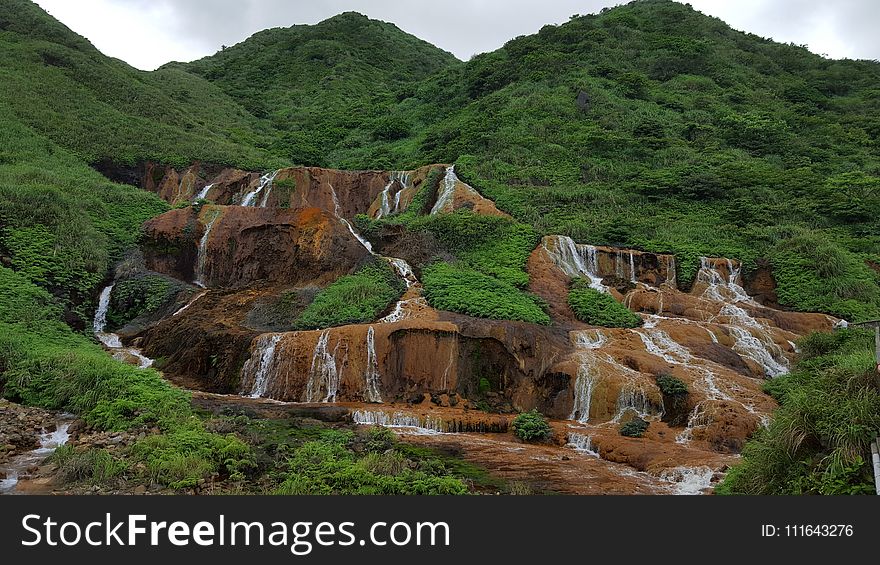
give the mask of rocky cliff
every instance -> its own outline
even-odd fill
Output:
[[[432,308],[423,295],[417,271],[401,259],[378,256],[351,224],[356,214],[379,218],[404,212],[420,190],[427,190],[423,213],[444,214],[465,207],[478,213],[501,215],[494,204],[458,178],[452,167],[433,165],[407,172],[364,171],[354,172],[307,168],[285,169],[264,174],[222,169],[205,183],[206,169],[195,166],[182,172],[165,168],[160,181],[143,184],[172,202],[191,201],[195,204],[168,212],[145,223],[143,249],[146,268],[204,287],[185,307],[133,337],[148,356],[162,359],[165,376],[189,388],[286,402],[348,406],[355,419],[388,424],[400,422],[447,431],[506,431],[509,420],[502,415],[535,408],[565,425],[556,436],[590,444],[604,458],[644,469],[670,469],[675,462],[699,460],[717,470],[727,462],[716,454],[738,452],[746,439],[768,420],[775,404],[761,389],[763,380],[786,372],[797,352],[793,341],[808,332],[830,330],[836,321],[827,315],[787,312],[773,308],[772,272],[759,271],[750,283],[762,290],[749,294],[737,260],[704,257],[697,278],[680,291],[675,256],[576,243],[565,236],[545,236],[529,257],[530,289],[547,303],[552,325],[474,318]],[[308,288],[320,289],[371,261],[388,261],[406,285],[406,293],[371,322],[295,332],[288,321],[260,322],[286,292],[311,300]],[[577,320],[566,302],[571,279],[581,278],[642,316],[640,328],[593,328]],[[652,423],[643,439],[622,438],[615,429],[636,417]],[[672,393],[661,385],[671,378],[687,391]]]

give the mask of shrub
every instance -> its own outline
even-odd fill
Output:
[[[512,423],[512,427],[516,436],[524,441],[532,442],[545,440],[550,437],[552,430],[548,422],[544,416],[534,409],[531,411],[519,414]]]
[[[621,425],[619,429],[620,435],[628,437],[641,438],[647,429],[650,423],[638,417],[637,417]]]
[[[550,324],[549,317],[535,297],[511,285],[466,266],[436,262],[423,269],[423,282],[426,296],[430,304],[437,309],[453,311],[477,317],[496,319],[517,320],[541,324]]]
[[[674,396],[683,396],[689,394],[689,391],[687,385],[679,379],[667,374],[657,376],[656,381],[658,387],[663,395]]]
[[[642,325],[642,319],[637,315],[618,302],[610,295],[589,287],[586,281],[575,278],[568,296],[568,302],[578,319],[588,324],[605,327],[632,328]]]
[[[791,373],[768,382],[766,387],[780,403],[768,428],[757,433],[744,447],[741,461],[732,468],[716,491],[720,494],[866,494],[874,491],[869,446],[880,426],[880,395],[874,382],[875,370],[872,333],[864,330],[839,330],[831,337],[810,336],[802,340],[802,358]]]
[[[342,277],[316,295],[314,300],[299,316],[294,324],[297,329],[316,329],[342,325],[368,322],[372,321],[403,293],[405,285],[385,262],[376,262],[363,267],[354,274]]]

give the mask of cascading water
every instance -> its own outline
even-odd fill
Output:
[[[207,293],[207,291],[202,291],[193,296],[189,301],[173,313],[171,317],[177,316],[187,309]]]
[[[634,284],[637,283],[637,279],[634,256],[635,257],[634,253],[630,252],[629,255],[630,282]]]
[[[355,424],[380,426],[392,428],[400,428],[409,429],[415,432],[430,434],[443,433],[445,430],[444,422],[439,418],[428,416],[424,420],[417,416],[398,412],[389,413],[381,410],[368,410],[358,409],[351,413],[352,420]]]
[[[392,212],[396,214],[400,212],[400,202],[402,194],[405,189],[409,188],[411,181],[409,172],[402,171],[398,173],[399,175],[398,179],[401,185],[401,189],[397,191],[394,197],[394,204]]]
[[[394,171],[391,174],[388,182],[380,194],[380,207],[376,214],[376,219],[388,216],[399,211],[401,191],[408,187],[409,181],[409,173],[404,171]],[[391,190],[396,182],[402,187],[394,194],[394,203],[392,207],[391,199]]]
[[[729,328],[735,339],[733,349],[738,353],[753,360],[761,366],[766,376],[775,377],[788,373],[789,369],[787,362],[783,363],[777,359],[785,359],[781,349],[772,340],[769,344],[755,336],[747,329],[730,324]]]
[[[654,415],[648,396],[644,388],[640,386],[630,384],[622,388],[619,393],[617,401],[617,408],[614,416],[612,422],[620,422],[627,413],[635,412],[641,418],[645,419]]]
[[[385,258],[398,274],[405,282],[407,289],[419,283],[412,268],[404,259],[389,257]]]
[[[593,445],[591,436],[579,433],[570,432],[567,437],[567,445],[579,452],[598,458],[600,456]]]
[[[241,206],[248,207],[253,206],[256,199],[257,195],[263,193],[260,206],[265,207],[272,188],[272,184],[279,171],[277,170],[272,172],[264,174],[260,178],[258,186],[253,190],[247,193],[243,199],[242,198]]]
[[[369,326],[367,333],[367,366],[365,374],[365,389],[364,394],[367,401],[378,403],[382,402],[380,391],[381,377],[379,372],[377,355],[375,349],[375,334],[373,326]]]
[[[574,390],[574,401],[571,413],[569,419],[578,421],[582,423],[588,423],[590,414],[592,395],[598,375],[597,359],[592,352],[586,350],[579,353],[580,361],[577,373]]]
[[[674,484],[674,493],[678,495],[699,495],[704,493],[706,489],[711,488],[714,471],[710,468],[705,466],[695,467],[687,467],[682,466],[663,470],[660,474],[660,478]]]
[[[206,288],[205,275],[205,270],[207,259],[207,247],[209,240],[210,234],[214,224],[220,215],[220,211],[215,211],[209,221],[206,225],[202,236],[199,243],[196,268],[196,275],[194,284],[202,288]]]
[[[321,334],[314,350],[305,393],[305,402],[334,402],[338,394],[339,378],[335,356],[336,350],[339,345],[339,341],[331,354],[328,350],[328,343],[330,335],[330,330],[325,330]]]
[[[211,183],[204,186],[198,194],[193,198],[193,202],[197,202],[197,201],[206,199],[207,195],[210,190],[214,185],[214,183]]]
[[[334,214],[340,221],[344,223],[349,231],[357,240],[371,255],[375,255],[370,242],[363,238],[354,228],[349,221],[340,215],[340,207],[335,189],[332,185],[329,185],[331,191],[331,195],[334,206]]]
[[[735,338],[734,350],[741,355],[750,359],[761,366],[766,376],[773,377],[788,373],[789,363],[782,350],[773,340],[767,331],[766,326],[747,312],[740,304],[759,306],[748,294],[741,285],[741,265],[735,265],[729,258],[725,262],[727,277],[722,276],[714,262],[706,257],[701,257],[701,267],[697,276],[697,281],[706,285],[701,297],[707,300],[724,303],[717,316],[729,319],[728,327]]]
[[[93,328],[94,334],[99,341],[107,347],[112,349],[121,348],[122,344],[119,336],[114,333],[105,333],[104,330],[106,326],[106,318],[109,307],[111,293],[114,285],[112,284],[101,290],[98,306],[93,321]]]
[[[571,331],[569,335],[574,346],[580,349],[597,349],[602,347],[607,342],[607,338],[604,333],[599,330],[593,329],[587,330]]]
[[[138,368],[147,368],[153,365],[153,360],[145,356],[137,348],[127,348],[123,346],[121,339],[117,334],[109,332],[105,332],[106,324],[106,318],[109,307],[113,283],[103,289],[100,294],[98,306],[93,321],[93,331],[95,336],[104,346],[112,352],[114,358],[121,361],[126,361],[128,356],[137,359]]]
[[[44,431],[40,437],[40,447],[31,451],[13,457],[0,467],[0,476],[4,476],[0,481],[0,494],[6,494],[14,492],[17,487],[22,473],[26,472],[31,468],[36,466],[50,455],[59,447],[67,443],[70,436],[68,432],[70,424],[69,420],[59,421],[55,430],[50,432]]]
[[[447,207],[452,205],[455,190],[455,186],[458,181],[458,178],[454,170],[454,164],[446,168],[445,175],[436,201],[429,214],[434,215],[443,212]]]
[[[673,289],[677,288],[677,268],[675,258],[673,255],[667,255],[666,262],[666,268],[667,272],[666,277],[666,283]]]
[[[242,382],[253,379],[253,384],[248,395],[252,398],[259,398],[264,396],[267,391],[270,377],[275,360],[275,353],[276,347],[283,334],[262,334],[255,339],[251,356],[242,368]]]
[[[608,289],[602,282],[602,278],[598,273],[598,252],[596,246],[576,244],[569,236],[546,236],[542,244],[547,253],[562,270],[570,277],[587,277],[590,287],[606,293]]]

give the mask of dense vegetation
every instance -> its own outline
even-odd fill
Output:
[[[457,162],[459,174],[536,233],[561,233],[582,242],[628,246],[677,254],[684,284],[694,277],[699,255],[737,257],[751,270],[760,257],[771,261],[784,306],[823,311],[858,320],[880,316],[877,275],[865,262],[880,262],[877,210],[880,206],[880,163],[878,159],[880,66],[872,62],[826,60],[796,45],[783,45],[736,31],[681,4],[662,0],[644,0],[594,15],[579,16],[560,26],[546,25],[538,34],[516,38],[497,51],[460,63],[437,57],[436,73],[416,83],[398,84],[394,103],[375,103],[387,128],[368,134],[369,111],[353,119],[350,103],[322,103],[320,122],[305,121],[330,143],[324,164],[343,167],[402,168],[428,162]],[[255,82],[270,89],[252,88],[233,82],[274,67],[276,48],[257,50],[288,32],[272,29],[239,46],[187,66],[235,95],[245,107],[262,106],[278,120],[305,87],[288,88],[284,96],[277,94],[282,68]],[[347,14],[326,25],[354,35],[367,21]],[[333,120],[349,124],[350,137],[323,135]],[[290,68],[302,67],[298,50]],[[381,66],[396,54],[380,56]],[[338,56],[341,61],[354,61],[354,55]],[[358,60],[364,73],[374,69]],[[250,74],[240,69],[246,60]]]
[[[772,266],[780,304],[796,309],[826,312],[857,321],[880,317],[880,64],[866,61],[834,61],[732,29],[677,2],[642,0],[509,41],[503,48],[463,62],[393,27],[349,12],[313,26],[268,30],[211,57],[146,73],[106,56],[26,0],[0,0],[0,385],[3,395],[30,404],[74,411],[95,427],[111,430],[157,428],[129,452],[150,478],[173,487],[188,487],[215,473],[237,478],[256,471],[255,449],[235,434],[209,430],[190,408],[187,395],[165,383],[156,372],[119,364],[77,331],[87,328],[98,290],[118,261],[137,243],[141,222],[168,209],[155,195],[109,181],[90,167],[151,161],[180,166],[197,161],[261,170],[288,164],[315,164],[345,168],[406,169],[432,162],[456,163],[458,174],[513,218],[487,218],[464,211],[442,216],[422,216],[441,179],[436,169],[406,214],[358,224],[366,235],[397,227],[431,245],[419,267],[427,299],[436,307],[483,317],[550,323],[544,304],[528,292],[525,261],[542,234],[560,233],[585,243],[619,245],[676,254],[680,283],[694,279],[700,255],[736,257],[751,271],[763,259]],[[782,405],[774,424],[754,440],[718,492],[777,493],[854,493],[868,490],[867,441],[879,425],[877,390],[871,387],[869,338],[856,331],[805,339],[798,370],[767,385]],[[320,437],[292,446],[272,486],[283,492],[343,492],[342,476],[359,492],[459,492],[461,483],[425,468],[399,446],[364,456],[349,450],[350,437]],[[321,327],[373,319],[400,295],[402,283],[383,265],[366,267],[323,290],[310,305],[291,296],[297,327]],[[576,285],[570,303],[582,319],[627,326],[624,313]],[[100,454],[77,455],[66,450],[71,476],[113,476],[132,471]],[[115,324],[157,307],[121,286]],[[143,281],[150,297],[167,296],[161,282]],[[684,396],[668,381],[671,396]],[[631,421],[625,431],[640,433]]]
[[[401,104],[405,105],[420,80],[457,61],[452,55],[401,31],[392,24],[375,21],[349,11],[312,26],[303,25],[261,31],[244,42],[192,63],[167,65],[160,72],[188,71],[187,76],[197,75],[218,86],[255,116],[270,123],[276,134],[266,140],[267,148],[299,164],[319,166],[335,165],[339,168],[361,168],[368,158],[376,168],[393,169],[396,161],[388,153],[388,142],[402,141],[425,125],[394,115]],[[426,163],[413,161],[408,164],[415,167]]]
[[[210,433],[192,411],[188,394],[168,383],[153,369],[142,370],[114,360],[99,347],[76,333],[60,321],[61,310],[46,291],[34,285],[21,275],[0,266],[0,365],[3,369],[0,387],[6,398],[36,406],[76,413],[95,428],[115,431],[157,428],[160,433],[147,436],[132,447],[133,459],[144,463],[144,472],[154,480],[174,488],[190,487],[216,471],[233,477],[241,475],[252,463],[248,447],[235,436]]]
[[[793,372],[766,382],[765,389],[781,403],[768,429],[760,431],[744,448],[742,462],[732,468],[716,492],[726,494],[873,494],[870,444],[880,428],[880,392],[877,387],[872,333],[864,330],[842,330],[831,334],[813,334],[800,341],[801,359]]]
[[[574,279],[568,295],[568,303],[579,320],[592,325],[613,328],[634,328],[642,325],[642,319],[608,294],[599,291],[590,287],[586,281],[581,279]]]
[[[361,268],[354,274],[342,277],[318,293],[313,300],[298,317],[294,324],[297,329],[317,329],[341,325],[368,322],[372,321],[400,297],[406,287],[403,281],[399,280],[389,265],[381,260]]]

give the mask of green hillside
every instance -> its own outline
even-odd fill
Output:
[[[773,264],[781,304],[800,310],[822,311],[857,320],[880,317],[879,277],[866,263],[880,264],[880,63],[825,59],[797,46],[781,44],[737,31],[684,5],[664,0],[645,0],[541,29],[537,35],[516,38],[497,51],[458,64],[426,49],[426,58],[401,66],[398,41],[388,42],[387,55],[366,65],[361,49],[374,49],[392,27],[347,13],[315,26],[268,30],[213,56],[183,67],[219,85],[245,107],[273,122],[283,134],[276,147],[295,161],[345,168],[404,168],[431,162],[458,162],[460,174],[503,209],[541,233],[562,233],[584,242],[629,246],[679,255],[680,281],[692,281],[700,255],[739,257],[750,270],[760,258]],[[356,46],[342,52],[337,35],[348,37]]]
[[[353,12],[347,12],[312,26],[306,25],[269,29],[257,33],[244,42],[192,63],[167,65],[159,72],[183,69],[211,81],[256,116],[269,120],[280,134],[270,144],[271,149],[288,156],[298,164],[325,166],[339,164],[337,154],[368,152],[377,167],[393,164],[387,149],[387,143],[406,138],[425,127],[426,123],[394,118],[397,107],[409,105],[418,82],[444,68],[460,63],[454,56],[400,30],[392,24],[373,20]]]
[[[409,214],[356,222],[367,238],[388,227],[430,236],[449,260],[423,266],[425,293],[435,306],[476,316],[550,323],[546,305],[527,292],[526,257],[544,234],[565,234],[582,243],[617,245],[675,254],[682,286],[694,280],[700,255],[742,258],[747,272],[762,264],[771,265],[780,304],[795,310],[827,312],[856,322],[880,317],[880,62],[825,59],[798,46],[781,44],[735,30],[684,5],[666,0],[644,0],[544,28],[465,62],[388,24],[347,12],[313,26],[269,29],[205,59],[144,72],[107,56],[27,0],[0,0],[0,331],[0,392],[30,403],[89,414],[94,424],[122,430],[130,402],[146,404],[165,434],[193,434],[213,469],[222,467],[219,452],[238,449],[193,423],[186,401],[151,372],[138,371],[111,361],[83,336],[111,267],[138,243],[141,223],[169,208],[153,194],[107,180],[92,168],[100,162],[131,165],[148,160],[180,167],[197,160],[255,170],[298,164],[345,168],[408,169],[431,163],[456,163],[456,173],[513,218],[486,218],[464,211],[440,217]],[[780,425],[769,429],[746,453],[746,466],[730,475],[728,492],[839,492],[815,476],[861,484],[866,478],[864,465],[849,468],[843,455],[864,448],[864,428],[855,440],[825,445],[822,426],[810,424],[816,443],[803,453],[778,450],[786,435]],[[855,335],[805,357],[801,368],[773,390],[791,421],[805,414],[822,424],[845,418],[852,394],[838,395],[839,375],[865,377],[869,352],[865,336]],[[800,471],[774,481],[767,478],[792,461],[809,462]],[[877,403],[852,406],[865,416]],[[843,407],[814,416],[824,406]],[[441,182],[436,172],[424,186]]]

